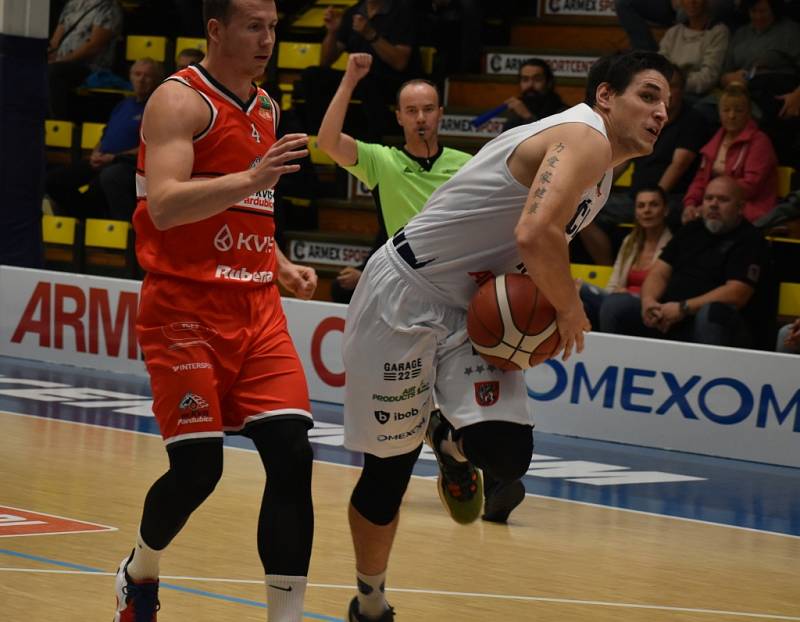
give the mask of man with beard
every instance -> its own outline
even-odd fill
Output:
[[[701,218],[689,223],[678,231],[664,249],[642,285],[641,298],[626,294],[615,294],[609,297],[600,314],[600,328],[603,332],[665,338],[713,345],[746,346],[749,340],[749,332],[742,313],[754,294],[759,278],[763,241],[757,229],[743,217],[744,198],[742,190],[733,178],[719,175],[707,185],[701,208]]]
[[[506,100],[510,113],[503,129],[504,131],[523,124],[532,122],[562,111],[568,108],[555,91],[555,79],[551,68],[546,61],[536,58],[532,58],[523,62],[519,69],[520,95]]]

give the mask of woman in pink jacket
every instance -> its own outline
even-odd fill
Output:
[[[777,201],[777,158],[769,137],[761,131],[751,117],[750,100],[745,87],[740,84],[732,84],[727,87],[720,98],[719,105],[721,128],[701,150],[701,164],[685,195],[682,219],[685,223],[698,217],[707,184],[715,176],[726,175],[735,178],[744,191],[746,202],[743,214],[751,223],[773,209]]]

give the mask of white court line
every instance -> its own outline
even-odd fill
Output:
[[[708,526],[739,530],[757,534],[776,536],[794,539],[800,539],[800,535],[764,530],[710,521],[632,509],[558,497],[554,497],[533,493],[526,493],[526,496],[540,499],[587,506],[607,510],[617,511],[652,517],[700,524]],[[17,416],[31,417],[44,420],[70,424],[160,438],[158,434],[118,428],[97,424],[93,424],[75,421],[57,419],[49,417],[0,410],[0,414],[7,414]],[[315,459],[314,462],[350,469],[361,469],[361,466],[346,464]],[[225,445],[225,449],[229,450],[255,453],[256,450]],[[411,475],[414,479],[432,480],[435,476]]]
[[[650,610],[711,615],[800,622],[800,617],[766,613],[746,612],[646,604],[574,599],[521,595],[453,591],[411,588],[387,588],[386,592],[410,593],[454,597],[464,597],[564,604],[582,606],[594,606]],[[116,572],[104,572],[0,567],[0,572],[12,572],[46,574],[110,576],[116,576]],[[210,577],[202,577],[162,575],[160,581],[190,581],[262,585],[264,580],[256,580]],[[307,587],[342,590],[355,590],[355,585],[313,583],[309,582]]]

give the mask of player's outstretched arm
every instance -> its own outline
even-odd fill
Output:
[[[350,166],[356,164],[358,157],[358,151],[356,141],[349,135],[342,133],[344,121],[353,92],[361,79],[369,73],[373,56],[363,53],[350,54],[345,73],[339,86],[329,105],[320,127],[318,135],[318,146],[341,166]]]
[[[583,348],[583,333],[591,328],[570,274],[568,243],[565,233],[568,226],[579,226],[581,218],[585,217],[586,206],[580,205],[584,189],[597,185],[611,164],[611,150],[608,141],[597,131],[583,124],[565,124],[546,131],[520,145],[516,155],[523,160],[529,158],[532,166],[539,166],[532,181],[529,195],[515,230],[516,239],[521,255],[531,277],[544,295],[556,309],[564,361],[574,349],[579,353]]]
[[[281,175],[299,170],[299,165],[288,163],[306,155],[307,136],[303,134],[288,134],[273,144],[257,166],[244,171],[209,179],[191,179],[194,152],[192,139],[206,128],[210,120],[210,112],[207,105],[195,91],[177,82],[167,82],[156,90],[149,100],[144,117],[142,131],[147,149],[145,172],[147,182],[148,208],[155,226],[161,230],[206,219],[217,214],[257,191],[274,187]]]

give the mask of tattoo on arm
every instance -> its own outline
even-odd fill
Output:
[[[547,184],[552,183],[552,171],[546,170],[541,173],[539,180],[539,187],[535,189],[533,194],[536,199],[543,199],[547,191]],[[557,163],[559,162],[559,158],[555,154],[545,160],[550,168],[555,168]],[[540,207],[540,202],[535,199],[528,211],[529,214],[535,214]],[[557,153],[559,153],[565,149],[565,145],[563,143],[559,143],[552,149]]]

